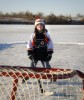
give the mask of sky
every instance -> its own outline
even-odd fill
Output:
[[[0,11],[4,12],[5,13],[17,12],[24,11],[24,12],[27,11],[31,12],[35,14],[36,13],[41,12],[45,15],[47,15],[53,13],[56,15],[62,15],[60,14],[65,15],[70,15],[74,16],[78,14],[80,14],[84,15],[84,0],[0,0]]]

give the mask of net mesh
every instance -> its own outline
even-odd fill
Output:
[[[66,69],[59,69],[53,68],[49,69],[45,68],[33,68],[17,66],[0,66],[0,100],[84,100],[84,74],[81,72],[76,70]]]

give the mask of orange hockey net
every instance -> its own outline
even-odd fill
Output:
[[[84,74],[81,72],[77,70],[65,69],[53,68],[47,69],[49,68],[33,68],[18,66],[2,66],[1,64],[0,69],[0,100],[84,100]],[[23,81],[24,79],[24,83]]]

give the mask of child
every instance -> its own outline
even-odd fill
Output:
[[[38,61],[42,61],[41,62],[44,68],[46,67],[47,68],[51,68],[50,64],[49,63],[50,59],[51,61],[53,50],[53,44],[49,34],[46,28],[45,29],[45,24],[43,20],[40,18],[39,18],[35,20],[35,27],[34,32],[31,36],[30,40],[28,42],[27,46],[27,50],[28,56],[31,61],[31,67],[36,67]]]

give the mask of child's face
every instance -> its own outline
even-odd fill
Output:
[[[43,25],[42,24],[38,24],[36,28],[39,30],[37,31],[42,31],[43,29]]]

